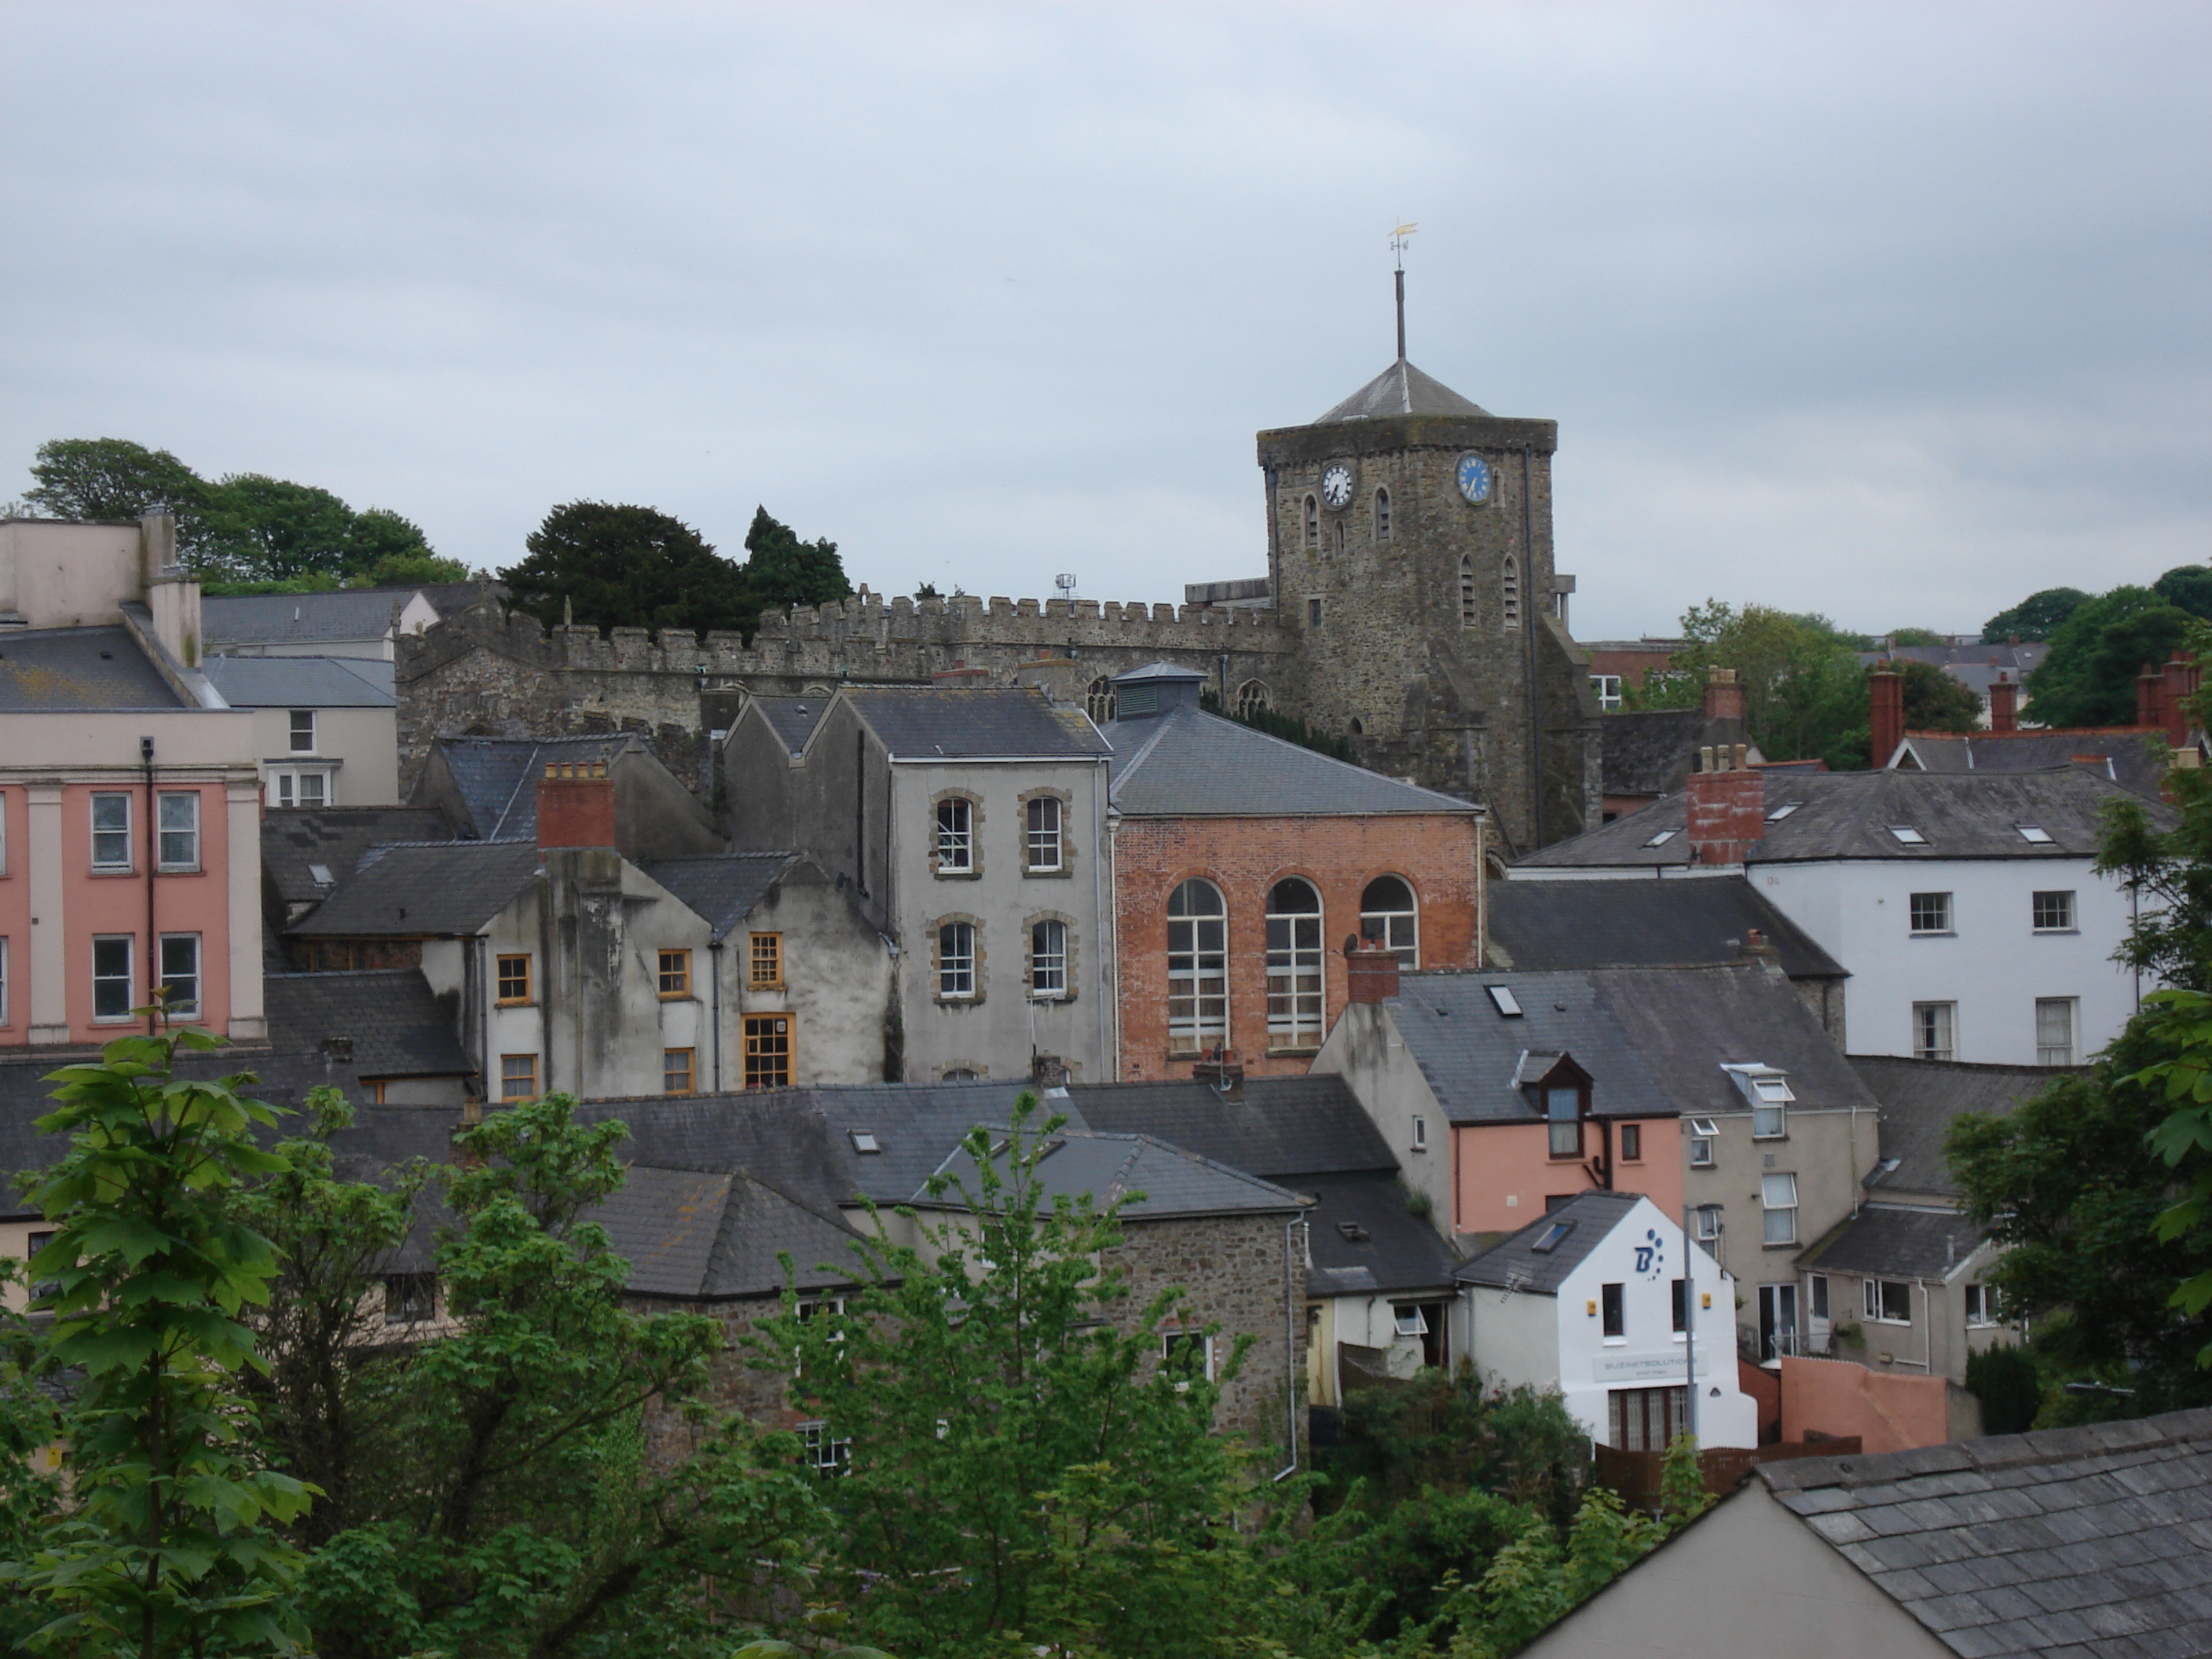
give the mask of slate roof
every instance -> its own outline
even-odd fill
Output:
[[[1533,969],[1732,962],[1754,929],[1778,951],[1782,969],[1792,979],[1841,978],[1847,971],[1740,875],[1689,881],[1492,881],[1487,889],[1489,944],[1495,958],[1502,966]]]
[[[801,858],[791,852],[691,855],[644,861],[638,867],[711,925],[713,939],[720,944]]]
[[[1606,795],[1658,795],[1680,787],[1705,733],[1708,720],[1702,708],[1611,712],[1601,715],[1601,793]]]
[[[1626,1216],[1639,1200],[1639,1194],[1590,1190],[1581,1193],[1468,1261],[1455,1274],[1459,1282],[1555,1297],[1560,1285]],[[1571,1224],[1571,1230],[1547,1253],[1533,1249],[1554,1224]]]
[[[2006,733],[1979,733],[1959,736],[1906,733],[1899,756],[1926,771],[1948,773],[2002,773],[2063,769],[2080,764],[2076,756],[2098,756],[2091,769],[2139,794],[2159,798],[2164,769],[2153,748],[2154,740],[2163,742],[2163,731],[2031,730]]]
[[[1121,1214],[1131,1220],[1156,1220],[1186,1217],[1304,1211],[1305,1200],[1289,1190],[1147,1135],[1107,1133],[1064,1128],[1050,1136],[1050,1144],[1034,1168],[1042,1192],[1048,1199],[1090,1194],[1102,1210],[1116,1200],[1124,1201]],[[965,1207],[961,1195],[980,1196],[981,1187],[975,1162],[964,1147],[955,1147],[932,1173],[951,1182],[941,1197],[932,1194],[926,1180],[907,1199],[917,1206],[952,1205]]]
[[[418,969],[271,975],[264,977],[272,1048],[301,1051],[314,1049],[331,1037],[352,1042],[351,1071],[360,1079],[472,1075],[477,1069],[459,1044],[453,1022]]]
[[[635,741],[625,733],[544,739],[441,738],[437,745],[478,840],[535,842],[536,784],[548,763],[608,762]]]
[[[1288,1184],[1316,1202],[1308,1216],[1310,1263],[1306,1279],[1309,1295],[1332,1296],[1450,1291],[1457,1266],[1456,1255],[1430,1223],[1408,1212],[1406,1193],[1394,1173],[1375,1171],[1307,1177]],[[1362,1237],[1347,1237],[1341,1224],[1350,1223]]]
[[[210,657],[203,664],[207,678],[233,708],[396,708],[393,664],[381,659],[325,657]]]
[[[380,640],[391,631],[411,590],[361,590],[295,595],[207,596],[202,601],[203,635],[210,649],[240,644],[266,644]]]
[[[1395,1171],[1396,1160],[1384,1139],[1342,1078],[1328,1073],[1247,1080],[1243,1101],[1224,1101],[1210,1086],[1192,1079],[1151,1083],[1102,1083],[1070,1085],[1067,1104],[1093,1130],[1148,1134],[1236,1169],[1303,1188],[1310,1183],[1296,1177],[1352,1171]]]
[[[2108,780],[2076,767],[2058,772],[1958,775],[1890,770],[1834,773],[1762,773],[1767,811],[1797,803],[1787,817],[1766,823],[1763,837],[1750,847],[1746,863],[1850,859],[1911,860],[1996,858],[2077,858],[2094,855],[2101,836],[2100,806],[2124,792]],[[1515,869],[1687,866],[1691,844],[1686,833],[1686,791],[1665,796],[1632,815],[1526,855]],[[1892,825],[1911,826],[1924,838],[1924,844],[1904,845],[1888,832]],[[2021,824],[2039,827],[2051,840],[2031,844],[2019,833]],[[2153,822],[2162,828],[2172,821],[2170,808],[2152,806]],[[1662,830],[1675,832],[1657,848],[1645,844]]]
[[[472,935],[509,902],[538,872],[539,854],[533,842],[483,842],[386,844],[371,848],[360,858],[352,879],[342,879],[337,892],[289,931],[300,937],[448,937]]]
[[[260,837],[264,878],[288,903],[320,902],[349,878],[369,848],[394,842],[436,842],[451,838],[442,816],[428,809],[400,807],[344,807],[313,809],[269,808],[262,819]],[[320,866],[334,878],[327,885],[315,878],[309,866]]]
[[[611,1247],[629,1262],[628,1287],[644,1295],[697,1297],[709,1280],[709,1266],[734,1178],[731,1174],[664,1169],[634,1163],[628,1166],[623,1186],[583,1217],[606,1228]]]
[[[1106,754],[1108,748],[1081,709],[1053,702],[1042,691],[1030,688],[981,688],[955,690],[884,688],[843,692],[860,718],[873,731],[895,758],[926,760],[992,757],[1085,759]]]
[[[1178,817],[1218,816],[1256,817],[1474,813],[1482,810],[1466,801],[1396,781],[1188,706],[1153,716],[1109,723],[1102,732],[1115,752],[1109,769],[1111,803],[1124,816]]]
[[[1389,1002],[1397,1031],[1441,1108],[1454,1123],[1539,1121],[1536,1109],[1519,1084],[1527,1056],[1568,1054],[1592,1079],[1592,1113],[1600,1117],[1656,1117],[1749,1109],[1722,1066],[1757,1062],[1785,1071],[1800,1108],[1876,1107],[1874,1100],[1790,985],[1756,964],[1516,972],[1437,971],[1403,974],[1399,996]],[[1486,987],[1509,987],[1522,1012],[1518,1017],[1500,1016]]]
[[[0,635],[0,710],[28,712],[113,709],[166,709],[189,706],[162,678],[127,629],[120,626],[91,626],[64,629],[10,631]]]
[[[1310,424],[1321,425],[1355,420],[1413,414],[1426,414],[1486,417],[1488,412],[1420,370],[1401,357],[1361,388],[1325,412]]]
[[[1973,1659],[2062,1654],[2072,1659],[2142,1659],[2212,1652],[2212,1554],[2204,1543],[2212,1522],[2212,1410],[2203,1410],[1962,1442],[1881,1455],[1799,1459],[1762,1464],[1756,1473],[1772,1496],[1954,1651]]]
[[[1798,1266],[1823,1272],[1865,1273],[1943,1282],[1964,1265],[1983,1241],[1983,1229],[1956,1212],[1869,1204],[1805,1251]]]
[[[758,712],[791,756],[801,755],[830,698],[818,696],[797,697],[756,696],[749,700],[749,708]]]
[[[2003,1116],[2065,1075],[2079,1074],[2080,1069],[1935,1061],[1884,1056],[1853,1056],[1850,1064],[1882,1107],[1880,1145],[1883,1160],[1866,1183],[1870,1189],[1956,1196],[1960,1191],[1943,1158],[1943,1144],[1954,1118],[1966,1111]]]

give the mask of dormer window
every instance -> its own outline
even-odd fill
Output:
[[[1796,1098],[1783,1072],[1756,1063],[1724,1066],[1753,1109],[1753,1133],[1755,1139],[1779,1139],[1786,1134],[1786,1106]]]
[[[1553,1160],[1580,1159],[1583,1155],[1583,1126],[1591,1111],[1591,1079],[1569,1055],[1528,1054],[1522,1057],[1518,1075],[1532,1104],[1546,1122],[1547,1132],[1547,1156]]]

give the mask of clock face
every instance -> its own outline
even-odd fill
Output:
[[[1489,500],[1492,483],[1492,470],[1486,461],[1480,455],[1469,453],[1461,457],[1456,471],[1457,485],[1464,498],[1470,503],[1480,504]]]
[[[1322,474],[1320,485],[1322,496],[1329,508],[1340,510],[1348,505],[1352,499],[1353,485],[1352,475],[1348,466],[1336,463],[1327,468]]]

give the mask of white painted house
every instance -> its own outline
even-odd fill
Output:
[[[1512,880],[1744,878],[1846,969],[1843,1030],[1850,1053],[1994,1064],[2062,1066],[2081,1063],[2116,1036],[2149,988],[2112,959],[2130,924],[2130,896],[2093,869],[2106,801],[2135,800],[2163,826],[2172,815],[2087,766],[2037,772],[1942,774],[1896,770],[1826,774],[1752,770],[1692,775],[1687,789],[1620,821],[1535,853],[1510,870]]]
[[[1736,1282],[1703,1246],[1687,1250],[1680,1225],[1646,1196],[1595,1189],[1581,1193],[1465,1264],[1458,1272],[1457,1339],[1480,1372],[1501,1384],[1559,1390],[1568,1410],[1595,1440],[1625,1450],[1662,1450],[1677,1433],[1692,1430],[1701,1447],[1755,1447],[1758,1443],[1757,1405],[1738,1388],[1735,1334]],[[1687,1389],[1693,1350],[1697,1398],[1692,1419]]]

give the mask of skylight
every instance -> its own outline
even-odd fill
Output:
[[[2025,841],[2033,844],[2052,844],[2053,839],[2051,835],[2039,826],[2026,824],[2016,825],[2018,831]]]
[[[1501,1017],[1512,1018],[1521,1017],[1523,1012],[1511,988],[1503,985],[1493,985],[1484,988]]]
[[[1718,1136],[1717,1125],[1711,1119],[1693,1118],[1690,1121],[1692,1135],[1708,1138]]]
[[[1765,822],[1777,823],[1789,817],[1800,808],[1804,803],[1801,801],[1789,801],[1782,804],[1766,814]]]
[[[319,863],[310,863],[307,867],[311,878],[318,885],[327,886],[334,885],[334,877],[328,866]]]
[[[1915,828],[1910,826],[1893,825],[1888,827],[1888,831],[1899,844],[1910,846],[1927,845],[1925,837]]]
[[[861,1154],[876,1154],[881,1152],[881,1146],[876,1135],[871,1132],[858,1130],[848,1131],[855,1152]]]
[[[1574,1229],[1576,1224],[1573,1220],[1553,1221],[1530,1247],[1532,1253],[1547,1254],[1553,1252]]]
[[[1679,832],[1673,829],[1668,829],[1658,832],[1641,844],[1644,848],[1655,848],[1662,846],[1673,838]]]
[[[1794,1096],[1784,1079],[1779,1076],[1759,1076],[1751,1079],[1753,1087],[1762,1100],[1771,1103],[1784,1103],[1794,1100]]]

